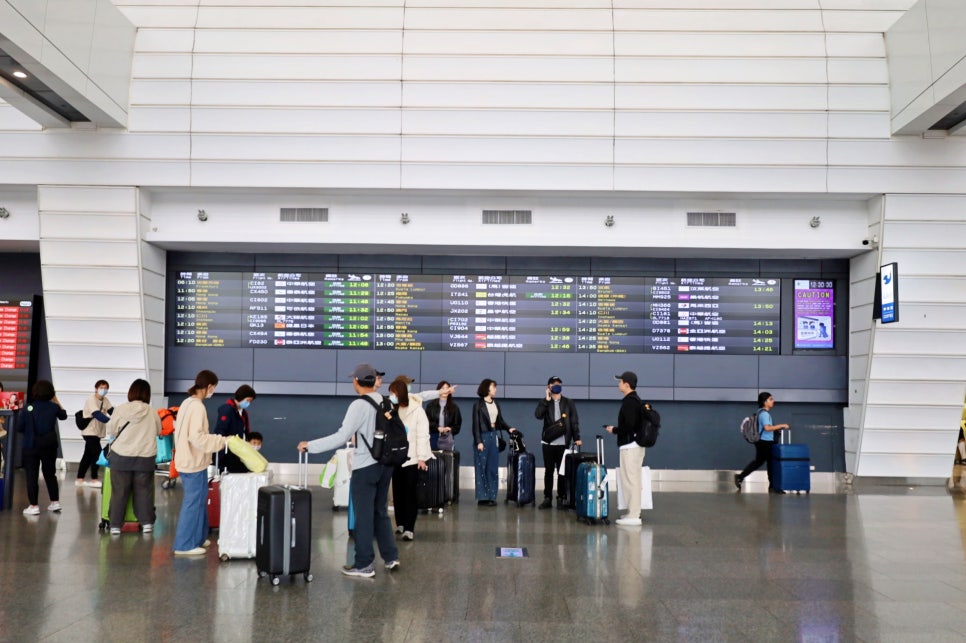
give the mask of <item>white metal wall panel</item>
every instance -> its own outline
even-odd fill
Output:
[[[192,84],[191,98],[195,106],[249,107],[254,106],[284,108],[307,107],[400,107],[400,88],[398,80],[391,82],[338,82],[316,81],[252,80],[226,81],[210,80],[195,80]]]
[[[82,219],[68,213],[49,213],[42,219],[40,232],[41,236],[50,236],[56,234],[72,239],[103,240],[129,240],[137,237],[137,225],[128,217],[109,215],[100,215]]]
[[[141,299],[135,294],[128,293],[122,294],[116,294],[112,292],[93,293],[82,293],[58,292],[54,290],[48,291],[57,295],[45,300],[45,312],[52,317],[60,317],[94,319],[103,319],[105,307],[110,307],[113,316],[120,318],[139,319],[141,312]]]
[[[959,382],[911,381],[898,381],[878,380],[869,383],[867,395],[868,404],[875,404],[888,405],[897,400],[913,398],[919,401],[919,404],[925,407],[937,405],[945,405],[962,390],[962,386]]]

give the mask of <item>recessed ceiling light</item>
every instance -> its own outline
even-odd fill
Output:
[[[17,70],[19,71],[13,71],[13,76],[23,79],[27,78],[27,74],[25,72]]]

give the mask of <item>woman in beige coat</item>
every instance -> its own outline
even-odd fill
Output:
[[[414,540],[414,529],[418,513],[417,486],[419,472],[428,470],[427,460],[434,459],[430,445],[428,418],[417,397],[409,394],[409,384],[412,380],[405,376],[399,376],[389,386],[390,400],[398,409],[399,416],[406,427],[409,445],[408,460],[395,468],[392,479],[394,510],[397,526],[397,532],[402,534],[402,539],[409,541]]]

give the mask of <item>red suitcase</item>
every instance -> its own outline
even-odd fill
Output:
[[[209,528],[214,529],[219,527],[220,523],[220,509],[221,505],[220,482],[220,478],[216,478],[209,481],[207,497],[207,509]]]

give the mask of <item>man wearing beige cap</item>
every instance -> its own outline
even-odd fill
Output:
[[[619,389],[624,396],[619,414],[617,426],[607,426],[606,430],[617,435],[620,457],[620,481],[627,500],[628,512],[615,522],[622,526],[638,526],[642,524],[640,516],[641,512],[642,468],[645,453],[645,449],[637,444],[636,439],[638,432],[643,430],[642,402],[636,392],[638,378],[635,372],[626,371],[619,375],[615,375]]]

